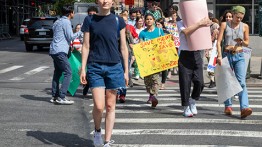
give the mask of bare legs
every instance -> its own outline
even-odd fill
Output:
[[[95,129],[98,130],[100,129],[101,125],[102,118],[103,114],[104,107],[106,106],[105,126],[105,140],[106,142],[110,141],[112,133],[113,127],[114,127],[115,115],[116,97],[117,91],[115,90],[106,90],[103,88],[95,88],[92,90],[94,106],[93,109],[93,117],[95,125]],[[105,92],[105,96],[104,94]]]

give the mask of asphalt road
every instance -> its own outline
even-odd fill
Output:
[[[25,52],[24,43],[16,39],[13,40],[0,42],[0,113],[0,131],[0,147],[10,146],[13,147],[48,146],[61,146],[72,147],[77,146],[81,147],[88,146],[92,146],[92,144],[89,125],[90,117],[87,112],[87,101],[83,96],[79,95],[71,98],[75,101],[74,105],[67,106],[55,105],[49,102],[51,98],[51,81],[53,70],[52,60],[47,50],[29,52]]]
[[[52,60],[48,55],[48,51],[34,51],[29,53],[25,52],[23,43],[17,39],[0,42],[0,130],[0,147],[11,146],[9,147],[59,146],[72,147],[76,146],[81,147],[92,147],[93,122],[91,112],[93,106],[91,96],[85,97],[81,96],[81,88],[80,86],[75,96],[69,98],[75,101],[75,105],[67,106],[55,105],[50,103],[51,81],[53,69]],[[160,91],[158,98],[159,104],[156,109],[151,109],[150,105],[146,104],[147,95],[143,86],[138,86],[128,89],[127,100],[125,104],[117,103],[116,117],[117,117],[112,139],[116,141],[114,146],[121,147],[165,147],[190,146],[261,146],[262,142],[262,87],[248,87],[250,104],[254,111],[253,115],[242,121],[239,116],[239,102],[234,99],[234,115],[229,117],[223,114],[223,105],[219,105],[216,100],[216,89],[204,89],[202,97],[197,103],[199,114],[192,118],[184,118],[182,115],[182,108],[180,104],[179,88],[176,80],[168,80],[169,87],[165,90]]]

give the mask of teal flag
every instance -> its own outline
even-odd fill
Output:
[[[71,95],[73,96],[75,93],[80,84],[80,81],[79,70],[81,66],[81,53],[79,51],[75,50],[74,49],[71,53],[71,55],[69,59],[68,58],[71,68],[72,72],[72,76],[68,90]],[[63,81],[64,77],[62,74],[62,77],[60,79],[60,84]]]

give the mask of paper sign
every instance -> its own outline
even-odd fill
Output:
[[[202,19],[206,17],[208,18],[208,13],[207,4],[206,0],[180,0],[179,5],[184,25],[186,26],[184,27],[188,27],[199,22]],[[195,31],[190,35],[187,38],[188,45],[190,50],[203,50],[212,48],[212,43],[211,38],[210,27],[201,27]]]
[[[207,67],[207,71],[210,72],[214,72],[214,70],[216,66],[217,54],[217,50],[216,45],[217,41],[215,41],[213,45],[213,49],[212,50],[210,59]],[[247,71],[248,65],[251,57],[252,49],[248,47],[243,47],[243,49],[245,61],[246,73]]]
[[[143,42],[140,43],[133,46],[133,49],[140,73],[141,76],[144,77],[152,74],[178,66],[178,57],[174,42],[172,39],[172,35],[167,35],[155,39]]]
[[[237,94],[243,90],[238,81],[234,73],[231,68],[227,57],[226,57],[222,59],[222,64],[221,66],[217,65],[215,71],[216,84],[218,99],[218,103],[222,103],[229,98],[230,98],[236,94]]]
[[[216,44],[217,46],[217,40],[215,40],[214,44],[213,42],[213,47],[212,48],[210,57],[209,62],[207,67],[207,71],[209,72],[213,72],[213,74],[216,66],[217,54],[217,49]]]
[[[164,22],[164,24],[166,28],[166,29],[169,33],[173,35],[174,39],[174,40],[175,45],[178,49],[180,45],[179,33],[178,28],[176,23]]]
[[[252,49],[248,47],[242,47],[243,49],[245,61],[246,73],[247,71],[248,65],[251,57]]]

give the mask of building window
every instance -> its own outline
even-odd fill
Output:
[[[250,34],[258,34],[259,30],[258,11],[258,0],[245,0],[247,1],[239,0],[216,0],[216,17],[219,18],[223,15],[224,11],[232,8],[232,6],[240,5],[246,8],[246,12],[245,16],[242,21],[247,24],[249,25],[250,30]],[[254,1],[254,11],[252,8],[252,1]],[[254,15],[251,14],[254,13]],[[254,18],[251,17],[254,16]],[[253,19],[253,23],[252,21]]]

